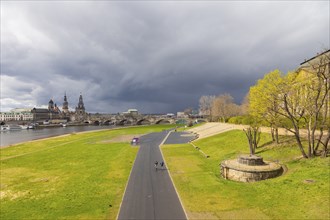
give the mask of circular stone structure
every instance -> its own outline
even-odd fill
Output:
[[[263,162],[263,158],[255,155],[242,155],[238,157],[238,159],[222,161],[221,165],[221,174],[224,178],[236,181],[247,182],[252,182],[259,181],[280,176],[283,172],[283,168],[280,164],[272,162],[264,161]]]

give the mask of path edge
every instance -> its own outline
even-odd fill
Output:
[[[180,196],[176,187],[174,183],[173,179],[171,175],[171,173],[168,169],[168,173],[175,190],[180,202],[182,208],[184,212],[186,219],[189,220],[189,219],[184,206]],[[165,142],[169,136],[173,131],[174,130],[170,130],[166,136],[160,144],[159,147],[159,149],[161,153],[163,159],[166,165],[166,160],[161,149],[161,146],[164,145]]]
[[[125,189],[123,195],[121,199],[121,201],[118,211],[116,218],[116,220],[118,220],[121,209],[122,204],[125,196],[126,192],[129,182],[134,166],[139,152],[140,151],[140,147],[139,145],[139,149],[134,160],[131,170],[126,183]]]

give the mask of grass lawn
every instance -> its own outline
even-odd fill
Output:
[[[219,163],[223,160],[233,158],[242,153],[249,153],[246,136],[242,131],[235,130],[193,142],[211,158],[205,158],[202,154],[189,144],[163,146],[162,150],[173,179],[186,211],[190,219],[330,219],[330,213],[330,181],[329,158],[299,159],[300,153],[292,138],[282,137],[285,142],[279,146],[269,144],[271,137],[267,134],[262,134],[261,142],[257,154],[263,156],[265,160],[278,160],[286,165],[288,170],[283,176],[273,179],[251,183],[243,183],[226,180],[221,177]]]
[[[86,133],[78,133],[50,139],[24,143],[0,150],[1,173],[0,186],[0,219],[112,219],[116,218],[131,168],[135,159],[138,149],[137,147],[131,147],[128,141],[122,142],[111,142],[112,139],[122,135],[134,134],[138,135],[158,131],[172,127],[174,125],[160,125],[156,126],[145,126],[112,130],[108,130]]]

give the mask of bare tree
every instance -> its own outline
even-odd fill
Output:
[[[192,107],[188,107],[190,108],[186,108],[184,111],[184,114],[188,116],[190,116],[192,114],[193,110],[193,108]]]
[[[330,50],[315,57],[309,61],[304,63],[296,72],[289,73],[285,81],[281,85],[281,93],[277,96],[283,104],[279,106],[277,112],[291,121],[293,128],[286,128],[293,133],[303,157],[308,158],[314,157],[320,145],[323,145],[323,155],[326,156],[329,151],[328,148],[330,138],[329,113],[329,101],[330,79],[329,65],[330,61],[329,54],[330,54]],[[301,137],[300,130],[302,126],[305,126],[307,130],[308,144],[308,153],[306,153],[303,147]],[[316,130],[320,128],[320,134],[316,136]],[[324,138],[324,130],[327,130],[327,134]]]
[[[249,94],[250,96],[249,91],[245,96],[240,106],[240,114],[243,115],[248,115],[249,111]]]
[[[215,96],[202,96],[199,101],[199,111],[201,116],[210,116],[208,117],[212,116],[212,111],[211,113],[212,105],[212,104],[215,98]]]
[[[306,128],[308,132],[308,156],[310,157],[315,156],[320,144],[322,144],[324,148],[323,151],[323,155],[327,156],[328,150],[328,145],[330,137],[329,114],[329,102],[330,96],[329,92],[330,88],[330,50],[326,52],[319,55],[316,59],[312,59],[300,68],[299,71],[304,73],[307,76],[302,76],[308,79],[307,82],[304,82],[304,89],[306,92],[305,97],[306,101],[305,106],[306,115],[303,118],[306,124]],[[328,130],[326,138],[324,136],[324,130]],[[320,130],[320,134],[316,136],[316,131],[318,129]]]
[[[212,112],[212,116],[213,120],[219,120],[223,122],[225,122],[226,118],[237,115],[239,115],[239,106],[234,103],[233,102],[234,99],[233,98],[230,94],[223,94],[225,95],[220,95],[216,97],[213,101],[211,110]]]
[[[246,129],[243,129],[243,130],[245,133],[248,140],[250,152],[250,155],[254,155],[255,154],[255,150],[257,149],[259,141],[260,141],[260,134],[261,134],[259,126],[256,125],[258,124],[253,124],[255,125],[249,125],[251,126]]]

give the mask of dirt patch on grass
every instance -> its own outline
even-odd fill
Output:
[[[303,181],[303,183],[310,184],[312,184],[316,182],[316,181],[311,179],[307,179]]]
[[[220,219],[217,216],[210,212],[187,212],[188,218],[191,219]]]
[[[35,183],[42,183],[51,182],[55,182],[60,178],[57,176],[55,177],[45,177],[39,178],[41,177],[35,178],[30,180],[30,182]]]
[[[226,211],[218,212],[216,213],[219,219],[259,219],[272,219],[257,208],[255,209],[242,209]]]
[[[117,136],[111,139],[102,141],[102,143],[111,143],[126,142],[131,142],[131,140],[135,137],[139,137],[143,135],[141,134],[134,134],[130,135],[123,135]]]
[[[9,190],[5,190],[7,191],[1,191],[0,194],[0,200],[5,199],[14,200],[18,198],[23,197],[28,194],[28,192],[20,191],[16,192]]]

